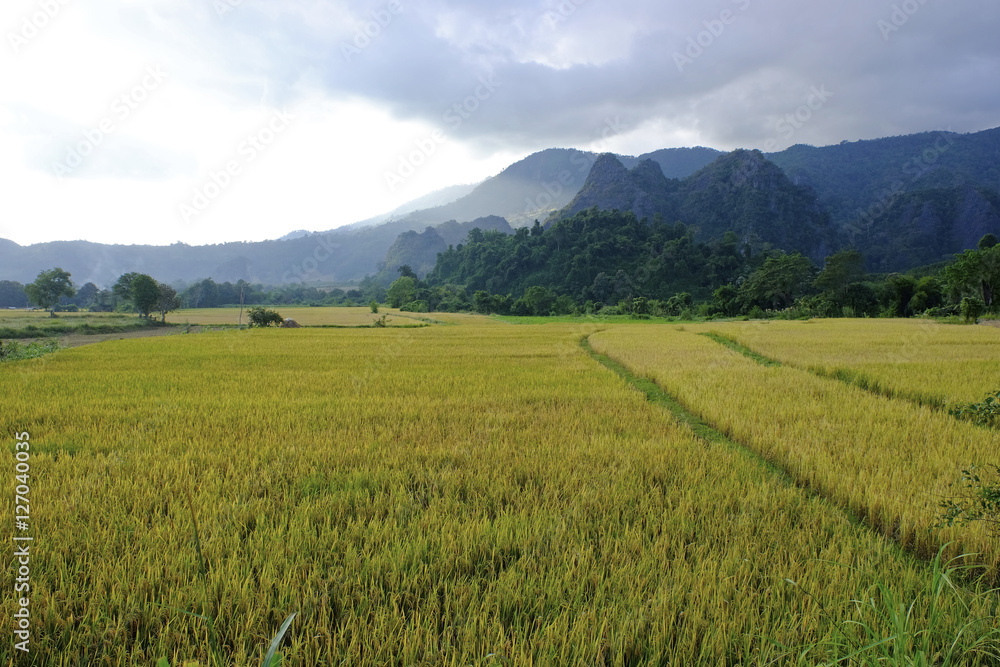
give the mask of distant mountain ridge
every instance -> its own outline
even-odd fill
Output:
[[[727,154],[705,147],[664,149],[638,156],[614,156],[633,190],[617,190],[606,202],[594,187],[578,199],[601,155],[573,149],[548,149],[519,160],[499,174],[475,186],[453,186],[381,216],[333,230],[256,243],[229,243],[207,246],[127,246],[65,241],[24,246],[0,238],[0,278],[29,282],[42,270],[59,265],[72,273],[75,281],[110,285],[123,273],[140,270],[166,282],[189,282],[207,277],[220,281],[244,279],[269,284],[296,282],[339,285],[380,271],[380,264],[395,261],[388,254],[402,233],[425,231],[448,221],[463,223],[498,215],[516,228],[560,213],[574,202],[659,213],[698,227],[702,235],[713,236],[726,225],[745,230],[748,239],[760,238],[779,247],[811,248],[811,256],[839,243],[853,243],[866,254],[872,270],[902,270],[917,264],[935,262],[970,246],[970,239],[981,231],[1000,234],[997,220],[1000,183],[1000,128],[969,134],[934,132],[818,147],[800,145],[762,156],[778,167],[797,190],[790,190],[770,166],[744,163],[760,179],[767,179],[771,187],[736,191],[726,186],[725,163],[714,167],[697,187],[689,183],[683,192],[669,181],[686,181]],[[772,231],[758,213],[772,207],[780,220]],[[833,223],[833,237],[817,219],[825,213]],[[802,211],[803,224],[793,224],[786,218]],[[770,191],[781,197],[765,202],[761,193]],[[621,182],[621,172],[604,174]],[[811,240],[802,237],[816,233],[822,238]]]
[[[1000,127],[971,134],[960,134],[944,131],[849,142],[823,147],[796,145],[778,153],[766,154],[767,158],[780,167],[794,183],[812,188],[816,193],[820,204],[828,209],[835,223],[843,225],[878,212],[878,206],[895,194],[927,189],[972,186],[1000,189]]]
[[[601,156],[581,190],[569,205],[550,219],[549,225],[588,209],[631,211],[638,219],[651,219],[656,215],[667,221],[679,220],[697,229],[699,240],[706,241],[719,238],[727,231],[737,232],[745,246],[758,250],[772,247],[800,251],[819,262],[839,245],[837,234],[828,216],[817,203],[809,189],[794,185],[781,170],[758,151],[738,150],[721,157],[685,179],[667,179],[652,160],[642,160],[630,171],[611,153]]]
[[[584,184],[594,164],[600,156],[595,153],[570,149],[547,149],[514,163],[496,176],[486,180],[466,195],[446,205],[413,212],[407,216],[408,220],[431,223],[443,220],[470,220],[491,215],[503,217],[514,227],[530,225],[536,219],[542,220],[567,205]],[[664,149],[640,157],[616,156],[626,165],[631,167],[646,159],[654,159],[666,176],[677,178],[687,176],[710,163],[722,153],[713,149],[698,147]]]
[[[496,231],[506,234],[513,234],[514,230],[504,218],[496,216],[491,216],[464,223],[449,221],[435,227],[427,227],[423,232],[409,231],[401,234],[387,252],[385,261],[380,264],[375,280],[386,287],[399,276],[397,269],[401,266],[408,265],[418,277],[422,278],[434,268],[438,254],[445,251],[451,246],[461,243],[474,228],[483,231]]]

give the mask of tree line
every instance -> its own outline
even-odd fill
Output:
[[[679,222],[668,223],[659,216],[639,221],[633,213],[592,209],[545,227],[538,222],[510,234],[472,229],[464,242],[439,253],[434,269],[421,280],[409,265],[398,267],[400,276],[386,289],[371,277],[354,288],[325,290],[303,284],[269,287],[244,281],[217,283],[208,278],[178,289],[144,274],[126,273],[108,290],[88,282],[77,290],[67,273],[58,268],[42,272],[32,285],[0,280],[0,307],[26,307],[31,303],[51,311],[80,309],[165,315],[175,309],[247,305],[363,306],[373,301],[414,312],[459,311],[520,315],[599,313],[644,316],[713,317],[894,317],[963,315],[969,321],[1000,308],[996,298],[1000,285],[1000,245],[993,233],[982,237],[976,249],[963,252],[949,262],[904,273],[875,274],[867,273],[864,255],[851,248],[827,256],[820,267],[802,254],[785,252],[729,231],[713,241],[698,241],[698,229]]]
[[[681,223],[667,223],[659,217],[639,221],[633,213],[592,209],[546,228],[539,223],[510,235],[473,229],[465,242],[440,253],[434,269],[422,281],[405,265],[386,293],[387,304],[407,310],[473,310],[484,313],[523,315],[590,313],[694,317],[895,317],[964,315],[968,320],[998,309],[994,294],[1000,289],[1000,247],[992,233],[982,238],[977,249],[963,252],[951,262],[906,273],[871,274],[866,271],[864,255],[852,248],[826,256],[822,268],[805,256],[750,242],[729,231],[716,241],[698,242],[696,229]]]
[[[167,314],[179,308],[181,303],[175,288],[170,285],[158,282],[150,276],[135,272],[123,274],[110,290],[101,290],[92,283],[87,283],[78,290],[72,281],[71,274],[59,267],[39,272],[35,281],[26,285],[11,281],[0,281],[0,307],[11,308],[25,308],[33,305],[48,311],[54,316],[56,312],[77,310],[82,307],[91,310],[115,310],[135,312],[148,319],[156,312],[164,322]],[[101,307],[107,302],[113,303],[114,307]]]
[[[179,308],[209,308],[244,305],[301,305],[324,306],[366,306],[373,298],[382,301],[386,289],[369,284],[364,290],[358,288],[325,290],[301,284],[268,287],[243,281],[215,283],[210,277],[183,287],[160,283],[147,276],[157,284],[173,290],[179,300]],[[54,303],[43,304],[29,295],[30,287],[15,281],[6,280],[0,281],[0,308],[25,308],[34,306],[57,312],[69,312],[80,310],[95,312],[139,312],[134,302],[120,286],[116,291],[115,286],[102,289],[90,281],[77,288],[66,273],[66,279],[73,292],[62,290]],[[115,284],[131,282],[131,277],[146,274],[130,273],[122,275]],[[145,290],[144,281],[140,281],[140,293]]]

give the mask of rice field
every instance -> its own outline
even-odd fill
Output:
[[[296,307],[264,306],[280,313],[283,318],[290,318],[304,326],[338,326],[345,327],[372,326],[374,321],[386,314],[386,324],[390,326],[406,326],[420,324],[411,314],[400,315],[398,310],[380,307],[379,314],[372,313],[369,307]],[[167,323],[216,326],[221,325],[231,325],[248,324],[248,316],[244,308],[242,314],[239,307],[230,308],[184,309],[168,314]]]
[[[0,431],[7,435],[13,476],[14,433],[31,433],[31,657],[0,644],[1,665],[104,665],[259,664],[284,618],[297,614],[280,648],[286,665],[816,665],[841,657],[868,631],[891,638],[897,602],[914,605],[902,643],[913,654],[926,639],[935,665],[952,639],[964,647],[985,631],[958,632],[970,617],[995,623],[998,598],[959,589],[939,600],[933,595],[934,569],[925,557],[947,539],[977,548],[995,568],[997,553],[982,530],[934,534],[928,492],[948,478],[946,457],[996,456],[995,437],[925,408],[881,397],[791,367],[765,368],[692,331],[671,325],[507,324],[479,316],[431,316],[446,324],[422,328],[241,330],[108,342],[0,366]],[[664,388],[734,441],[707,440],[588,355],[581,339]],[[992,658],[972,651],[949,664],[990,665]],[[12,619],[16,596],[4,595],[0,613]],[[7,568],[0,586],[13,591],[15,570]],[[14,513],[14,495],[7,493],[4,508]]]
[[[980,400],[987,394],[1000,388],[1000,328],[943,324],[928,320],[859,320],[832,319],[804,321],[754,321],[693,325],[691,329],[697,331],[718,331],[754,351],[789,365],[845,380],[884,393],[943,407]]]
[[[950,553],[978,552],[987,569],[995,573],[1000,563],[996,540],[983,524],[960,531],[936,529],[939,505],[965,466],[995,462],[998,454],[998,433],[956,420],[940,411],[879,395],[789,366],[766,367],[684,327],[663,327],[652,333],[648,327],[632,326],[595,334],[591,339],[594,349],[618,359],[636,373],[650,377],[692,411],[792,475],[800,483],[831,498],[880,531],[926,558],[950,541]]]

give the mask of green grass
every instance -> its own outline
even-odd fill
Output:
[[[51,340],[43,342],[35,342],[24,344],[15,341],[11,341],[6,344],[0,339],[0,362],[18,361],[36,358],[58,350],[59,346],[58,342]]]
[[[781,366],[782,364],[776,360],[764,356],[717,332],[708,332],[701,334],[728,348],[733,350],[754,361],[764,366]]]
[[[690,322],[694,320],[683,320],[673,317],[646,317],[638,318],[628,315],[611,315],[605,316],[590,314],[586,315],[532,316],[513,316],[493,315],[492,319],[513,324],[551,324],[555,323],[568,324],[590,323],[599,324],[634,324],[639,323],[664,324],[686,322]]]
[[[19,339],[53,337],[70,334],[81,334],[85,335],[121,333],[145,329],[150,327],[167,326],[155,321],[141,319],[134,315],[115,313],[68,313],[60,314],[56,317],[50,317],[42,313],[0,312],[0,339]]]
[[[876,578],[870,588],[858,599],[853,601],[855,618],[837,623],[837,632],[830,638],[802,649],[790,650],[788,654],[798,652],[802,659],[813,650],[836,656],[832,661],[817,663],[825,667],[840,665],[919,667],[950,667],[984,661],[1000,664],[1000,630],[997,626],[997,590],[969,590],[957,585],[966,570],[973,570],[974,566],[958,564],[965,556],[944,562],[942,546],[932,564],[932,574],[922,594],[915,600],[902,599],[886,582]],[[971,611],[971,603],[977,599],[993,612],[981,617]],[[926,618],[918,622],[915,614],[920,606],[926,608]],[[811,593],[804,593],[815,600]]]

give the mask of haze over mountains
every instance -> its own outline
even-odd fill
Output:
[[[725,154],[707,147],[666,149],[635,157],[602,155],[571,149],[548,149],[525,158],[476,186],[455,186],[389,214],[324,233],[291,235],[282,240],[202,246],[123,246],[74,241],[22,246],[0,239],[0,278],[29,283],[43,269],[59,266],[71,272],[75,282],[108,285],[124,272],[141,271],[165,282],[188,282],[209,277],[219,282],[242,280],[258,283],[343,283],[376,274],[383,282],[393,280],[397,264],[408,263],[421,275],[431,269],[437,253],[459,243],[474,226],[511,233],[515,227],[564,218],[587,208],[633,210],[640,218],[658,215],[696,227],[700,237],[711,240],[732,229],[748,246],[801,251],[817,262],[838,248],[853,245],[864,253],[872,271],[897,271],[943,260],[975,243],[986,232],[1000,233],[1000,128],[972,134],[936,132],[818,147],[798,145],[777,153],[742,150]]]

